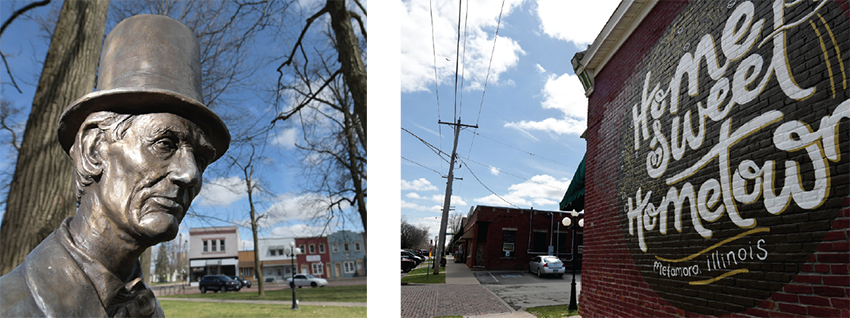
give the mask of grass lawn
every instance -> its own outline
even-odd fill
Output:
[[[367,285],[336,286],[332,287],[306,288],[296,288],[296,299],[300,301],[356,302],[367,302]],[[281,290],[266,290],[263,298],[258,297],[256,292],[249,291],[218,293],[208,292],[204,294],[169,295],[165,296],[158,296],[161,298],[195,298],[218,299],[251,300],[286,300],[291,301],[292,292],[290,288]]]
[[[433,272],[433,268],[429,267],[427,268],[420,268],[413,270],[412,271],[407,274],[409,275],[426,274],[426,272],[434,273]],[[441,273],[445,271],[445,267],[441,267],[440,271]]]
[[[555,306],[546,306],[526,308],[525,311],[534,315],[537,317],[550,318],[555,318],[575,316],[580,313],[576,310],[572,311],[568,310],[568,305],[559,305]]]
[[[331,307],[309,306],[299,306],[301,310],[291,310],[291,305],[250,304],[193,302],[173,300],[162,300],[160,303],[164,311],[165,316],[170,318],[189,317],[367,317],[367,307]]]
[[[426,275],[425,273],[414,275],[408,275],[401,278],[401,283],[418,283],[445,284],[445,272],[441,272],[437,275],[430,274]]]

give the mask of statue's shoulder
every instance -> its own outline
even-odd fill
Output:
[[[24,263],[16,268],[12,272],[0,277],[0,317],[18,317],[45,316],[34,298],[28,285]]]

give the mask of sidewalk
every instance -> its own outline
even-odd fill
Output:
[[[481,285],[464,263],[454,263],[453,257],[449,255],[445,269],[446,279],[446,284],[416,284],[401,286],[401,316],[405,318],[427,318],[439,316],[462,315],[466,317],[491,317],[506,318],[535,317],[523,311],[515,311],[506,304],[498,297]]]
[[[238,300],[216,299],[190,298],[166,298],[157,298],[159,302],[171,300],[198,302],[234,303],[261,304],[291,305],[293,301],[289,300],[283,301],[259,300]],[[367,307],[367,303],[357,302],[328,302],[298,301],[298,305],[303,306],[326,306],[349,307]]]

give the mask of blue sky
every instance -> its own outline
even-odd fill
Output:
[[[301,162],[306,159],[295,152],[294,144],[302,136],[299,129],[287,123],[278,123],[270,133],[269,138],[257,147],[258,151],[262,150],[261,164],[253,174],[266,192],[254,197],[258,213],[266,214],[260,236],[273,237],[288,237],[317,235],[344,229],[362,232],[359,218],[348,219],[344,222],[338,219],[327,228],[309,220],[319,211],[304,207],[315,196],[302,194]],[[0,95],[25,111],[14,119],[19,123],[18,133],[22,134],[30,108],[49,42],[45,33],[30,19],[17,18],[9,27],[0,39],[0,44],[22,93],[12,87],[5,66],[0,66]],[[200,196],[193,203],[191,212],[212,218],[185,217],[180,228],[185,240],[191,227],[220,226],[240,224],[241,249],[252,249],[251,230],[247,227],[248,215],[248,202],[244,187],[244,176],[236,169],[226,169],[228,161],[224,157],[209,168],[205,174],[205,183]],[[260,34],[251,45],[247,61],[257,69],[245,86],[230,91],[225,97],[243,109],[227,109],[231,113],[248,113],[260,125],[267,125],[275,112],[262,88],[277,81],[278,74],[275,70],[291,47],[306,18],[288,16],[293,36],[275,36],[268,32]],[[0,20],[4,21],[16,10],[26,5],[31,1],[4,1],[0,1]],[[316,21],[307,36],[312,41],[326,41],[322,34],[328,14]],[[55,1],[48,6],[30,11],[31,15],[46,16],[52,9],[57,13],[63,2]],[[8,169],[15,159],[7,155],[10,148],[3,145],[0,158],[0,169]],[[297,7],[312,15],[315,6],[324,2],[305,0]],[[0,133],[0,142],[8,142],[9,134],[4,131]],[[236,155],[240,151],[232,147],[227,155]],[[107,34],[115,23],[108,21],[106,28]],[[5,213],[5,206],[0,206],[0,214]],[[233,135],[235,127],[228,123]],[[225,110],[217,109],[221,116]]]
[[[451,207],[464,216],[476,205],[485,205],[556,210],[585,151],[586,142],[578,136],[586,129],[587,102],[570,62],[575,53],[587,49],[616,8],[620,1],[505,1],[500,24],[499,15],[503,0],[464,2],[461,15],[461,56],[457,55],[458,1],[433,1],[433,42],[429,2],[405,0],[402,5],[401,28],[401,105],[400,126],[447,153],[451,152],[453,137],[452,127],[436,123],[456,121],[455,109],[463,124],[478,125],[477,129],[461,130],[458,146],[458,155],[464,163],[455,169],[455,177],[464,178],[454,182]],[[411,223],[429,227],[433,238],[438,233],[449,164],[416,137],[401,131],[400,214]],[[455,103],[455,71],[458,58],[461,62],[457,98]],[[493,50],[497,24],[499,29]]]

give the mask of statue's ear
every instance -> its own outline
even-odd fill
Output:
[[[76,137],[75,142],[70,151],[77,172],[89,179],[99,179],[103,169],[102,165],[101,146],[101,142],[105,140],[103,130],[99,127],[98,122],[86,120],[81,127]]]

